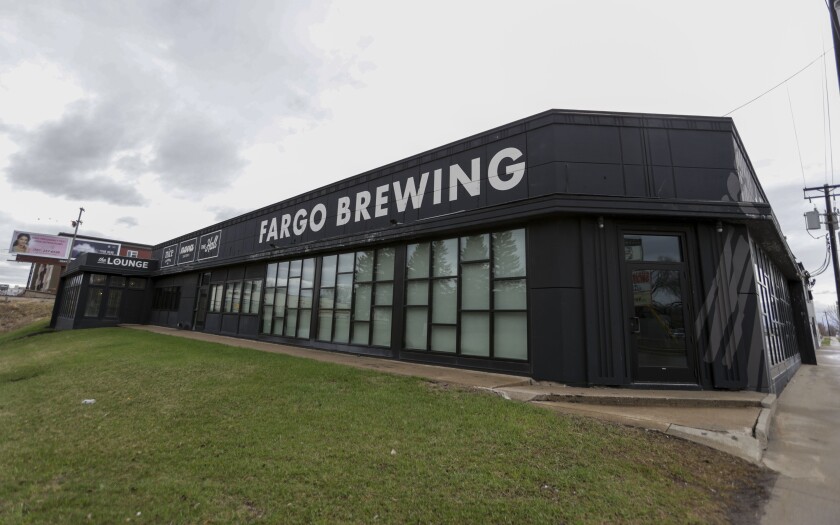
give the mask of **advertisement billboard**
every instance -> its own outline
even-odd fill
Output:
[[[70,246],[70,238],[53,235],[28,232],[14,230],[10,246],[9,253],[13,255],[20,254],[39,257],[62,259],[67,259]]]
[[[72,253],[72,258],[76,258],[85,253],[93,253],[105,255],[119,255],[120,247],[120,243],[115,243],[85,239],[76,239],[73,244]]]

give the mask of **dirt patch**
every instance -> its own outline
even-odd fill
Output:
[[[54,299],[37,299],[10,297],[0,298],[0,333],[14,330],[30,324],[36,321],[50,317],[53,309]]]

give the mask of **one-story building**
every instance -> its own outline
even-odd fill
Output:
[[[801,362],[815,362],[815,342],[802,273],[788,247],[731,119],[725,118],[550,110],[443,146],[157,244],[148,260],[84,254],[64,272],[52,324],[61,329],[132,323],[146,323],[336,351],[517,374],[575,385],[780,391]]]

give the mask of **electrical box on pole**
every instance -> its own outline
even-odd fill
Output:
[[[807,230],[817,230],[821,228],[820,214],[818,210],[814,210],[806,213],[804,215],[806,219],[806,226]]]

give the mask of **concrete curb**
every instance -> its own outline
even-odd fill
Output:
[[[672,424],[665,433],[672,436],[678,437],[710,447],[741,458],[756,464],[760,464],[763,453],[763,448],[758,439],[744,434],[721,431],[714,431],[699,429]]]
[[[767,447],[769,438],[770,426],[777,407],[777,396],[774,394],[769,394],[762,402],[762,408],[753,431],[754,435],[760,444],[762,453]]]

